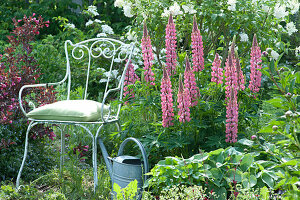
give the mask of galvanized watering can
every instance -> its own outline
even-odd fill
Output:
[[[149,171],[148,159],[144,148],[140,141],[136,139],[131,137],[124,140],[121,145],[118,152],[118,156],[114,158],[110,158],[105,147],[101,138],[98,139],[102,153],[112,181],[112,188],[115,182],[122,188],[124,188],[132,181],[137,180],[138,182],[139,193],[138,194],[138,199],[141,199],[142,195],[142,190],[143,184],[147,177],[145,174]],[[143,158],[143,167],[141,160],[138,158],[133,156],[123,155],[123,151],[125,146],[129,141],[134,141],[138,146],[141,151]]]

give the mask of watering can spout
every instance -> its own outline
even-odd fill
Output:
[[[105,147],[101,138],[99,136],[98,140],[103,156],[104,159],[109,173],[110,177],[112,177],[112,163],[111,159],[112,160],[109,156]]]

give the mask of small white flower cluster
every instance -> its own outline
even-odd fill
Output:
[[[300,4],[298,1],[299,0],[289,0],[287,4],[287,8],[288,7],[292,10],[290,11],[292,15],[293,14],[294,14],[298,12]]]
[[[174,2],[174,5],[170,6],[169,10],[168,8],[163,9],[165,10],[164,11],[161,16],[164,17],[169,17],[170,13],[171,14],[174,16],[183,14],[183,13],[180,9],[180,7],[177,2]]]
[[[178,15],[182,15],[183,13],[183,11],[180,10],[181,9],[179,4],[176,2],[173,3],[175,4],[169,7],[170,8],[165,8],[164,11],[161,16],[164,17],[169,17],[170,13],[171,14],[174,16]],[[185,4],[187,5],[182,5],[183,10],[184,10],[184,13],[189,14],[195,14],[197,12],[194,8],[194,5],[190,4]]]
[[[269,6],[268,6],[264,4],[262,4],[262,10],[265,12],[269,12],[269,8],[270,10]]]
[[[195,14],[196,12],[196,10],[195,10],[193,5],[192,4],[188,4],[186,5],[182,5],[182,7],[185,13],[191,14]]]
[[[122,8],[124,5],[124,0],[115,0],[114,5],[116,7]]]
[[[299,30],[296,29],[296,28],[295,24],[292,22],[290,22],[286,24],[286,29],[288,34],[291,35]]]
[[[236,11],[236,5],[237,1],[235,0],[228,0],[227,5],[228,3],[228,10],[232,11]]]
[[[242,33],[240,34],[241,42],[247,42],[248,40],[249,39],[247,34],[246,33]]]
[[[286,11],[286,6],[284,5],[280,5],[278,2],[275,6],[274,11],[274,15],[277,19],[281,19],[285,17],[286,15],[287,17],[289,13]]]
[[[100,15],[99,14],[97,11],[97,7],[96,6],[92,6],[92,5],[88,7],[88,10],[84,11],[86,13],[93,17]]]
[[[114,34],[114,31],[113,30],[109,25],[105,24],[106,25],[101,25],[102,31],[103,33],[110,34]]]
[[[86,22],[86,26],[88,26],[93,24],[93,21],[92,20],[88,20],[90,21]]]
[[[123,8],[123,11],[125,16],[131,18],[129,17],[133,17],[132,11],[132,7],[133,7],[131,2],[127,2],[126,0],[115,0],[114,5],[116,7]]]
[[[99,33],[99,35],[98,33],[96,37],[107,37],[107,34],[105,33]]]
[[[75,25],[71,23],[69,23],[63,26],[67,29],[75,29]]]
[[[93,24],[94,22],[99,23],[103,23],[103,21],[96,19],[94,21],[90,20],[87,22],[86,21],[86,26],[89,26]]]
[[[127,39],[131,41],[137,41],[137,35],[135,31],[130,30],[130,32],[129,30],[126,34]]]
[[[100,83],[105,82],[109,81],[108,80],[108,78],[112,79],[116,79],[120,78],[118,76],[118,72],[119,74],[118,70],[113,70],[110,72],[108,71],[103,73],[104,76],[105,74],[106,78],[102,78],[100,81]],[[102,69],[104,68],[99,68]],[[105,72],[105,69],[104,70]]]
[[[275,60],[277,60],[279,57],[279,55],[276,51],[272,50],[271,53],[271,57]]]

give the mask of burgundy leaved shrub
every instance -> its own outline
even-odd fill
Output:
[[[34,12],[33,15],[28,17],[24,15],[23,19],[16,20],[14,17],[13,22],[14,28],[10,36],[7,36],[9,44],[2,56],[0,53],[0,123],[13,128],[15,123],[19,123],[24,116],[20,108],[18,99],[20,89],[23,85],[39,83],[39,78],[41,75],[39,68],[38,70],[37,62],[31,54],[32,50],[32,46],[30,43],[34,41],[36,36],[39,35],[39,30],[49,26],[49,21],[44,22],[42,17],[40,16],[36,18]],[[28,111],[29,107],[26,100],[31,93],[35,93],[34,100],[39,106],[56,101],[55,100],[55,93],[53,88],[36,88],[29,90],[24,90],[22,95],[24,108]],[[48,135],[50,139],[54,137],[51,131],[46,128],[40,126],[34,129],[40,133],[37,135]]]

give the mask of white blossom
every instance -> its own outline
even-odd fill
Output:
[[[236,0],[228,0],[227,5],[228,3],[228,10],[232,11],[236,11]]]
[[[278,59],[279,55],[276,51],[272,50],[271,53],[271,57],[276,60]]]
[[[75,29],[75,25],[71,23],[69,23],[64,26],[64,27],[68,29]]]
[[[133,17],[133,16],[132,12],[131,14],[132,10],[132,4],[128,2],[129,3],[124,4],[123,7],[124,14],[125,16],[131,18],[129,17]]]
[[[166,8],[165,7],[164,11],[161,16],[164,17],[169,17],[170,13],[170,11]]]
[[[257,1],[259,0],[252,0],[252,4],[257,4]]]
[[[107,34],[105,33],[99,33],[99,35],[98,33],[96,37],[107,37]]]
[[[94,16],[98,16],[99,14],[97,11],[97,7],[96,6],[92,6],[92,5],[88,7],[87,13],[94,17]]]
[[[298,47],[297,46],[295,50],[295,54],[298,58],[300,55],[300,46],[299,46]]]
[[[114,34],[114,32],[112,28],[108,25],[104,24],[106,25],[101,25],[102,31],[104,33],[110,34]]]
[[[108,78],[116,78],[118,74],[118,70],[112,70],[110,73],[109,71],[104,73],[104,75]]]
[[[95,18],[94,22],[99,23],[103,23],[103,21],[96,19]]]
[[[122,8],[123,7],[125,3],[124,0],[117,0],[114,2],[114,6],[117,7]]]
[[[299,4],[298,0],[289,0],[288,5],[288,6],[291,10],[291,14],[294,14],[298,12],[300,3]]]
[[[286,29],[289,35],[292,35],[293,33],[298,31],[296,28],[296,27],[293,22],[290,22],[286,24]]]
[[[289,14],[286,10],[286,6],[284,5],[276,4],[274,10],[274,16],[278,19],[279,19],[283,18]]]
[[[93,24],[93,21],[92,20],[88,20],[90,21],[86,22],[86,26],[88,26]]]
[[[137,40],[137,36],[135,31],[128,31],[130,32],[126,33],[127,39],[132,41],[136,41]]]
[[[264,4],[262,5],[262,9],[264,12],[268,12],[269,11],[269,7],[266,5]]]
[[[245,33],[241,33],[240,35],[242,43],[243,42],[247,42],[248,40],[249,39],[247,34]]]
[[[193,5],[192,4],[188,4],[186,5],[182,5],[182,7],[185,13],[194,14],[196,13],[196,10],[195,10]]]
[[[172,15],[174,15],[174,16],[183,14],[183,13],[180,9],[180,7],[177,2],[176,3],[175,1],[173,6],[170,6],[169,10]]]

